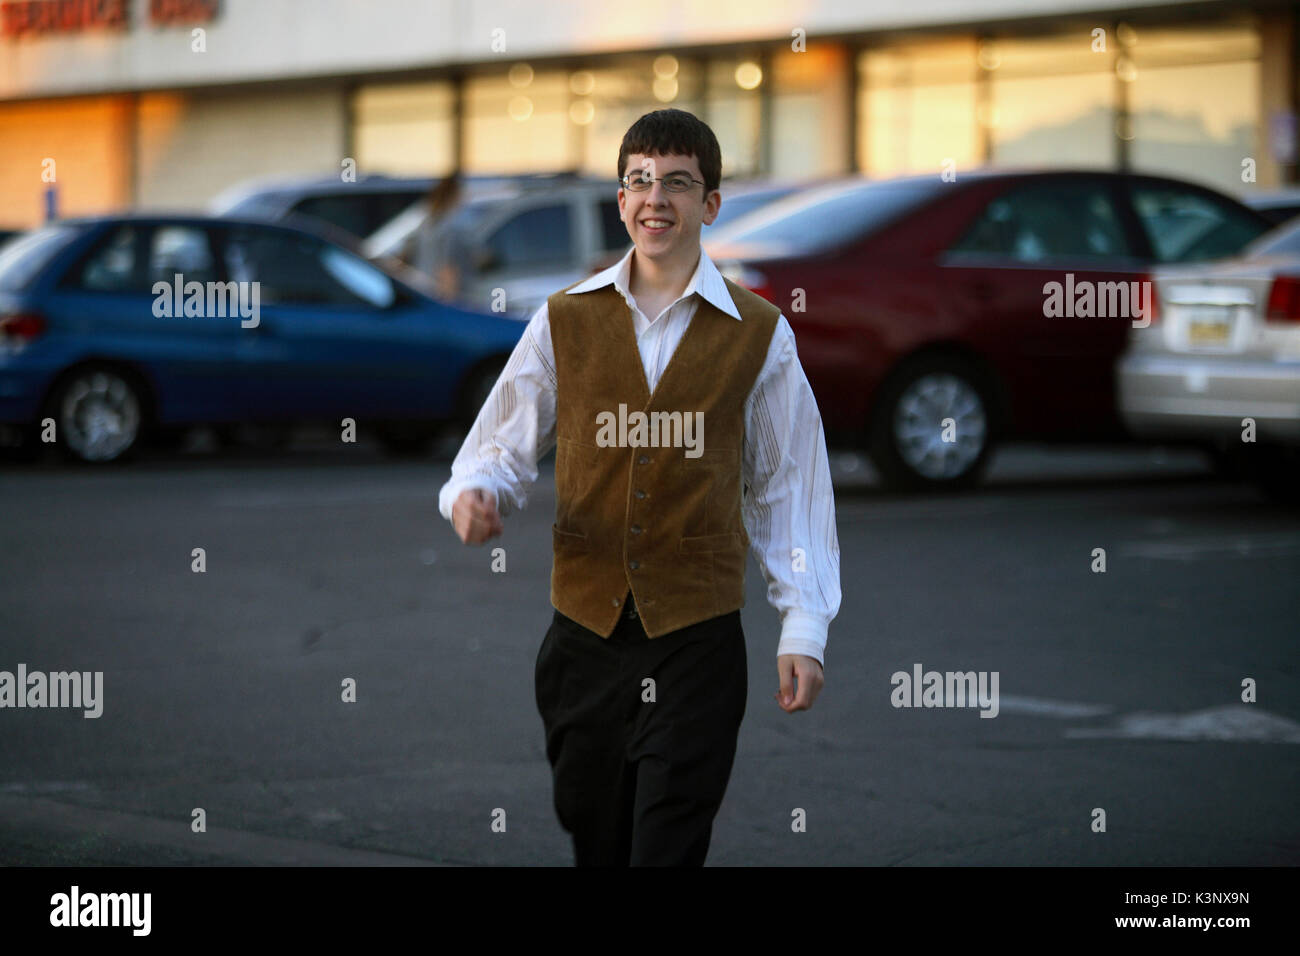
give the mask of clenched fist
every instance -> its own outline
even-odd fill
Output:
[[[453,506],[452,522],[455,530],[464,544],[480,544],[489,539],[500,535],[503,531],[503,522],[497,510],[495,496],[490,492],[479,489],[466,489],[460,493]]]

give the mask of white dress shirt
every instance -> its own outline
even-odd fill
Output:
[[[781,614],[782,627],[777,654],[803,654],[823,663],[828,627],[840,607],[839,552],[831,478],[819,409],[797,357],[793,331],[782,314],[778,319],[764,363],[746,403],[744,414],[743,481],[749,486],[741,508],[752,551],[768,585],[767,600]],[[450,521],[455,498],[468,487],[493,492],[501,516],[526,507],[528,490],[538,477],[537,461],[556,445],[556,376],[547,305],[544,301],[531,319],[453,463],[451,479],[440,489],[439,512]],[[569,295],[613,285],[631,308],[637,344],[651,392],[666,368],[697,309],[700,296],[738,321],[742,319],[716,266],[704,252],[682,295],[653,320],[645,318],[628,289],[633,248],[618,263],[569,290]]]

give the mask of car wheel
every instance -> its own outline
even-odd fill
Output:
[[[868,449],[887,487],[914,490],[938,490],[970,487],[977,484],[989,459],[992,442],[992,424],[987,390],[970,364],[957,358],[933,357],[910,364],[885,386],[876,404]]]
[[[137,447],[142,433],[142,396],[138,386],[125,374],[111,367],[86,367],[75,371],[60,384],[47,407],[47,414],[55,420],[58,447],[67,458],[84,463],[103,464],[124,459]]]

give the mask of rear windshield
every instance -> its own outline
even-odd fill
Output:
[[[1287,254],[1300,254],[1300,221],[1270,231],[1245,248],[1242,255],[1248,258],[1259,256]]]
[[[947,185],[937,177],[932,180],[903,180],[821,187],[776,201],[729,226],[721,228],[709,237],[712,243],[758,243],[793,247],[801,251],[816,252],[836,247],[865,236],[936,195]]]
[[[64,224],[56,224],[17,236],[0,247],[0,291],[19,291],[26,288],[37,275],[80,231],[77,227]]]

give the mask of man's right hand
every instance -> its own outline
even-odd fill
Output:
[[[497,510],[495,496],[490,492],[479,489],[466,489],[460,493],[453,506],[452,525],[464,544],[480,544],[489,539],[500,535],[503,531],[503,522]]]

